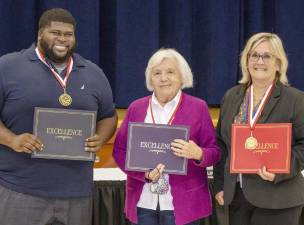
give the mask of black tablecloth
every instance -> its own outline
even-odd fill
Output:
[[[124,207],[125,191],[125,181],[96,181],[94,189],[93,210],[93,218],[92,225],[131,225],[131,223],[125,219],[123,211]],[[201,225],[228,225],[227,208],[221,207],[216,204],[213,197],[213,213],[211,217],[206,218],[201,221]],[[301,219],[300,225],[304,225],[304,210],[303,208]],[[213,183],[211,178],[209,181],[209,187],[212,193],[213,187]]]
[[[95,181],[93,207],[93,225],[130,225],[130,222],[125,219],[123,211],[124,206],[125,192],[125,181]],[[224,214],[224,208],[216,206],[215,202],[213,202],[214,208],[213,213],[211,217],[206,218],[201,221],[201,225],[228,225],[227,220]],[[213,190],[212,185],[212,181],[209,181],[210,190]]]
[[[125,191],[125,181],[94,181],[93,216],[93,220],[92,225],[129,225],[130,223],[125,219],[123,211],[124,207]]]

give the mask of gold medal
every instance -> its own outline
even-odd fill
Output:
[[[254,110],[253,101],[254,101],[253,97],[253,85],[250,86],[250,93],[248,105],[248,125],[251,131],[251,135],[245,141],[245,149],[252,150],[256,149],[258,146],[258,142],[256,138],[254,136],[253,138],[252,132],[254,129],[256,122],[257,122],[264,107],[267,99],[268,99],[271,93],[273,86],[273,82],[267,89],[260,103],[258,108],[254,115],[253,108]]]
[[[257,139],[252,136],[248,137],[245,141],[245,149],[253,150],[256,149],[257,145],[258,147],[258,143]]]
[[[60,104],[64,106],[68,106],[71,105],[72,101],[72,97],[64,91],[64,93],[59,96],[59,100]]]

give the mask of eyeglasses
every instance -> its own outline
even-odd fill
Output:
[[[252,52],[254,53],[251,53],[248,55],[249,61],[253,62],[257,62],[261,57],[263,61],[266,64],[270,63],[275,56],[269,53],[266,53],[260,54],[256,52]]]

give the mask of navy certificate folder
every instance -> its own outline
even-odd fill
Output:
[[[95,157],[94,153],[85,151],[85,139],[94,135],[96,127],[96,112],[92,111],[48,108],[42,108],[36,107],[35,109],[33,125],[33,134],[41,140],[44,146],[42,151],[36,151],[31,154],[33,158],[59,159],[72,160],[78,160],[93,161]]]
[[[165,173],[173,174],[186,175],[187,173],[187,159],[175,156],[171,149],[171,142],[175,139],[182,139],[188,141],[189,137],[189,127],[185,126],[167,125],[143,123],[130,122],[128,128],[128,141],[127,145],[126,170],[135,171],[147,171],[155,168],[157,164],[161,163],[165,165]]]

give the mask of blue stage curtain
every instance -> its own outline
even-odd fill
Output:
[[[0,55],[26,48],[36,41],[38,22],[41,13],[49,8],[60,7],[67,9],[74,15],[77,21],[77,28],[78,52],[103,68],[111,84],[117,108],[125,108],[134,100],[148,94],[145,85],[144,69],[149,58],[159,47],[169,47],[177,49],[188,61],[193,71],[194,77],[194,88],[186,91],[196,96],[204,99],[211,105],[218,105],[225,91],[237,83],[240,78],[239,56],[245,42],[252,34],[263,31],[276,33],[282,37],[288,56],[290,64],[288,75],[291,85],[304,90],[303,68],[304,62],[304,41],[304,21],[302,17],[304,6],[304,1],[264,0],[143,0],[92,0],[88,1],[80,0],[1,0],[0,5]]]

